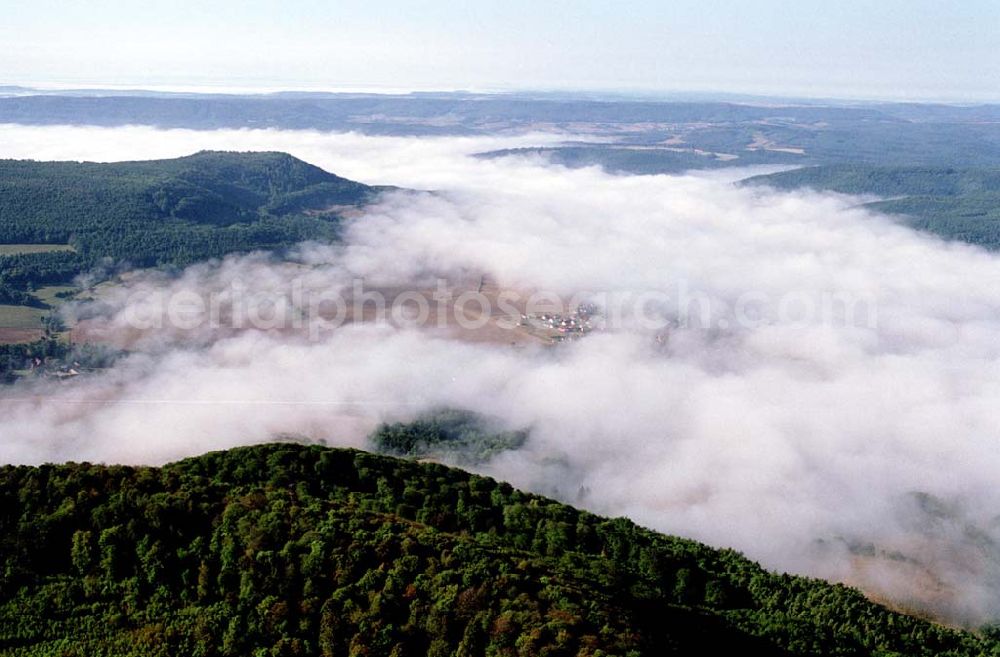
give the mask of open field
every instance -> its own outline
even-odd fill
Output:
[[[44,309],[28,307],[26,306],[4,305],[0,304],[0,329],[41,329],[41,318],[47,313]]]
[[[4,328],[0,326],[0,344],[14,344],[35,342],[41,338],[44,332],[40,329]]]
[[[42,308],[4,304],[0,304],[0,344],[9,344],[31,342],[42,338],[43,333],[41,319],[53,311]],[[55,296],[61,293],[77,291],[76,287],[64,285],[53,285],[40,288],[34,292],[38,298],[52,308],[56,308],[66,300]]]
[[[66,300],[57,296],[62,293],[72,292],[76,292],[79,288],[69,285],[51,285],[38,288],[34,293],[36,297],[49,306],[56,307]]]
[[[45,253],[53,252],[76,251],[73,246],[66,244],[0,244],[0,256],[11,255],[19,255]]]

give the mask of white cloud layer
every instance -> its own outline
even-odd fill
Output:
[[[316,342],[274,333],[153,333],[151,353],[130,357],[109,372],[59,387],[21,386],[3,391],[0,460],[17,462],[74,459],[152,463],[292,432],[358,447],[373,424],[444,405],[485,412],[532,431],[528,445],[483,467],[490,474],[603,513],[626,515],[652,528],[736,548],[772,567],[859,583],[878,595],[972,622],[1000,613],[1000,509],[997,482],[1000,461],[1000,258],[977,249],[922,236],[834,196],[741,189],[714,175],[613,177],[595,169],[567,170],[532,159],[476,160],[467,153],[556,139],[542,136],[507,139],[412,139],[306,132],[4,127],[0,128],[0,157],[113,160],[175,156],[201,149],[282,150],[361,182],[440,190],[438,195],[393,194],[351,224],[343,247],[306,247],[311,285],[338,286],[357,276],[382,284],[402,284],[417,277],[487,275],[503,287],[573,293],[581,290],[685,294],[711,302],[712,327],[673,328],[665,345],[633,324],[570,344],[513,349],[505,344],[457,341],[433,332],[370,326],[348,326]],[[237,278],[256,290],[285,292],[302,270],[255,256],[195,267],[175,281],[139,276],[109,302],[119,322],[129,307],[165,290],[193,289],[205,294]],[[859,300],[867,315],[852,322],[816,311],[825,298]],[[722,324],[748,299],[753,307],[754,325]]]

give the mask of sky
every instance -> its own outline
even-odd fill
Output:
[[[1,0],[0,5],[0,83],[51,86],[216,87],[229,89],[512,90],[602,90],[654,92],[713,91],[818,97],[970,101],[1000,100],[1000,2],[989,0],[942,1],[938,0],[742,0],[635,0],[613,3],[603,0],[367,1],[157,0],[139,3],[120,0]]]

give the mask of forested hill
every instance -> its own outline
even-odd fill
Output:
[[[324,655],[695,655],[718,654],[805,655],[997,655],[998,644],[888,611],[846,587],[767,572],[738,554],[646,531],[623,519],[606,519],[457,470],[354,451],[287,444],[274,444],[208,454],[159,468],[110,467],[84,464],[0,469],[0,655]]]
[[[957,168],[953,167],[915,167],[845,164],[810,167],[749,178],[743,184],[766,185],[784,190],[806,188],[852,194],[880,196],[884,199],[866,204],[870,208],[887,213],[903,215],[909,225],[952,239],[956,239],[994,249],[1000,249],[1000,167]]]
[[[335,236],[339,209],[371,201],[377,189],[333,175],[284,153],[201,152],[191,156],[167,160],[109,163],[0,160],[0,244],[70,244],[76,250],[19,256],[1,264],[8,283],[16,284],[22,278],[36,284],[62,279],[107,257],[139,266],[188,263],[233,252],[279,247],[314,238]]]

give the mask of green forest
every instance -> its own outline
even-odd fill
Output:
[[[879,196],[883,199],[866,203],[866,207],[885,213],[902,215],[909,226],[950,239],[959,240],[992,249],[1000,249],[1000,168],[911,167],[847,164],[805,168],[749,178],[743,184],[770,186],[782,190],[805,188],[850,194]]]
[[[179,266],[236,252],[286,247],[308,239],[336,238],[342,207],[360,205],[372,200],[379,190],[323,171],[287,154],[271,152],[245,153],[206,151],[178,159],[115,163],[41,162],[22,160],[0,160],[0,244],[70,244],[75,250],[0,255],[0,298],[31,304],[23,295],[29,287],[64,281],[100,265],[125,264],[138,267],[170,265]]]
[[[401,422],[382,424],[368,438],[373,450],[395,456],[443,458],[459,464],[473,464],[487,461],[500,452],[521,447],[527,439],[527,431],[505,431],[497,425],[497,421],[472,412],[458,409],[444,408],[421,415],[408,423]]]
[[[627,520],[604,518],[456,469],[351,450],[279,443],[212,453],[157,468],[78,464],[0,467],[0,655],[102,656],[481,655],[709,655],[713,654],[934,656],[999,655],[1000,645],[991,639],[938,626],[876,605],[851,588],[767,571],[739,554],[648,531]]]

